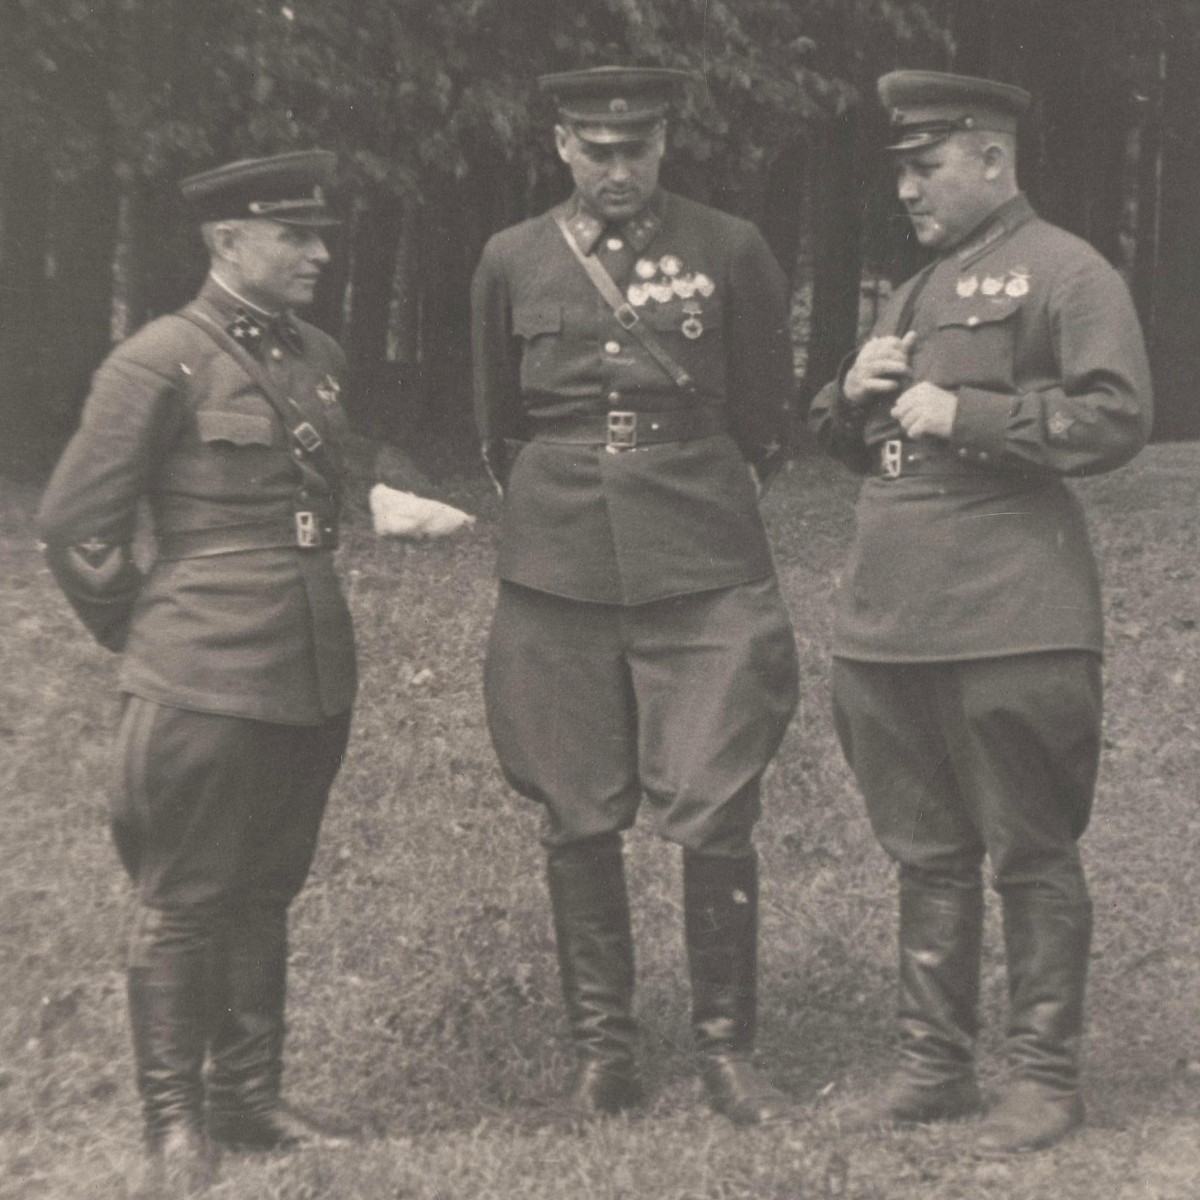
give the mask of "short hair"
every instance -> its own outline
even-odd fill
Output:
[[[1015,168],[1017,153],[1017,140],[1015,135],[1009,132],[976,129],[959,131],[954,135],[980,157],[989,145],[998,144],[1005,152],[1006,156]]]
[[[218,227],[223,226],[240,229],[251,222],[252,218],[226,218],[203,222],[200,227],[201,237],[206,249],[211,254],[216,252],[216,231]]]

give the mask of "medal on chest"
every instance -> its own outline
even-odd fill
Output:
[[[989,299],[997,299],[1002,296],[1018,300],[1030,292],[1031,270],[1026,266],[1015,266],[1000,274],[985,274],[981,277],[976,274],[960,276],[956,282],[956,293],[959,298],[968,299],[978,294]]]
[[[318,397],[326,406],[332,407],[338,404],[340,392],[340,383],[330,374],[326,374],[323,380],[315,389]]]
[[[690,340],[699,339],[704,331],[702,298],[711,297],[715,291],[715,283],[707,274],[688,270],[680,256],[667,253],[659,259],[641,258],[635,263],[634,272],[637,278],[627,289],[626,297],[631,307],[640,308],[650,304],[665,305],[681,299],[682,318],[679,331]]]

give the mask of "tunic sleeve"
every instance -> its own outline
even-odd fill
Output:
[[[512,334],[511,305],[506,277],[494,243],[488,243],[472,281],[472,363],[474,412],[484,460],[495,481],[502,483],[505,476],[504,439],[520,436],[521,427],[520,390],[520,351]]]
[[[960,387],[952,443],[989,456],[996,465],[1041,469],[1062,475],[1081,476],[1111,470],[1129,460],[1146,444],[1153,416],[1150,372],[1137,316],[1123,281],[1110,266],[1097,258],[1064,275],[1056,284],[1049,299],[1050,332],[1059,379],[1055,385],[1013,396],[971,387]]]
[[[824,386],[812,400],[808,415],[808,426],[821,448],[827,453],[858,474],[868,473],[871,459],[864,438],[866,420],[872,405],[851,406],[842,391],[842,381],[858,355],[855,350],[843,360],[836,378]]]
[[[138,502],[178,420],[175,381],[147,366],[115,355],[98,369],[83,411],[82,422],[55,469],[38,511],[37,526],[51,571],[77,614],[99,643],[112,651],[123,648],[142,577],[131,556]]]
[[[727,393],[732,435],[749,462],[765,476],[781,463],[788,436],[788,422],[795,385],[789,324],[789,306],[786,278],[761,235],[749,226],[748,235],[729,264],[730,298]]]

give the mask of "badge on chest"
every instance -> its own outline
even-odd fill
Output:
[[[638,280],[629,285],[626,294],[629,304],[635,308],[650,306],[665,306],[680,300],[680,332],[691,341],[701,337],[704,331],[704,314],[703,299],[711,297],[715,291],[715,283],[707,274],[687,270],[682,260],[675,254],[667,254],[656,260],[645,258],[639,259],[633,268]]]

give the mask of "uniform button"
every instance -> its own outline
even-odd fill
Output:
[[[612,355],[617,355],[621,349],[621,344],[615,340],[611,340],[606,343],[604,348],[607,354]]]
[[[624,244],[621,238],[617,237],[609,237],[606,242],[606,247],[611,251],[618,251],[622,249]]]
[[[283,358],[283,350],[279,347],[273,347],[270,352],[272,358],[277,361]]]
[[[968,318],[967,323],[968,327],[973,327],[977,326],[980,322],[980,317],[972,315]]]
[[[304,453],[302,449],[297,447],[293,449],[293,453],[294,457],[299,458],[303,458]]]
[[[651,432],[656,432],[660,430],[661,426],[659,422],[653,422],[650,426]]]
[[[961,447],[958,451],[959,458],[965,458],[969,455],[969,450],[965,447]]]
[[[621,395],[619,391],[613,391],[608,394],[607,399],[610,404],[615,404],[621,401]]]
[[[988,452],[984,451],[979,451],[978,457],[980,461],[987,461],[989,457]]]

